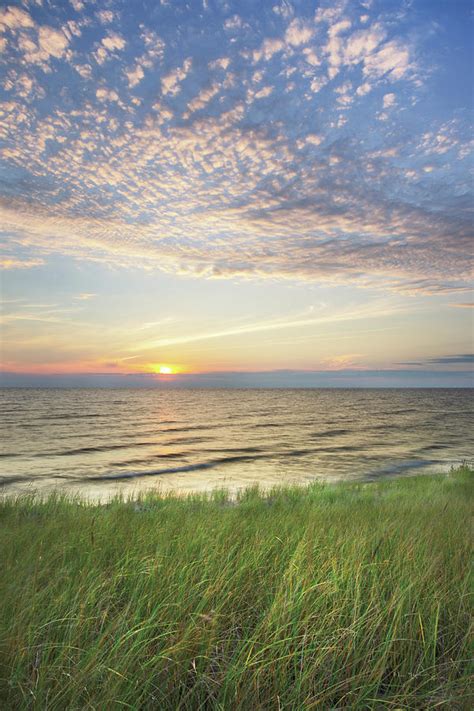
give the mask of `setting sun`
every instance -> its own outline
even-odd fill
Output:
[[[149,363],[145,368],[145,372],[156,374],[154,375],[167,376],[176,375],[181,372],[182,369],[178,366],[171,364]]]
[[[169,375],[173,374],[173,370],[171,367],[163,365],[158,367],[158,371],[157,372],[161,375]]]

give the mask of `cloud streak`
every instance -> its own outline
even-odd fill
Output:
[[[337,322],[352,322],[369,318],[378,318],[385,315],[392,315],[398,311],[395,307],[385,308],[379,306],[376,308],[372,307],[323,316],[306,315],[293,317],[280,318],[250,323],[239,324],[223,329],[180,336],[145,340],[134,344],[130,350],[143,352],[152,349],[154,350],[171,346],[187,344],[195,342],[266,332],[284,330]]]

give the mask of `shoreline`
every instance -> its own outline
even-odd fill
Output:
[[[377,470],[353,477],[338,475],[319,476],[304,474],[294,475],[284,478],[280,475],[268,475],[257,480],[254,474],[235,476],[227,474],[218,478],[206,474],[207,470],[206,466],[198,466],[190,473],[195,476],[190,480],[188,467],[185,471],[143,473],[139,472],[129,474],[92,477],[76,481],[72,478],[66,483],[54,485],[33,486],[31,481],[27,484],[22,477],[4,477],[0,482],[0,500],[32,496],[43,499],[51,495],[75,498],[88,502],[105,505],[117,497],[134,500],[149,495],[184,498],[197,495],[210,495],[224,491],[235,497],[247,489],[254,488],[265,491],[287,487],[309,487],[313,485],[366,484],[421,476],[428,477],[438,474],[446,475],[459,468],[474,468],[474,462],[470,460],[456,460],[444,463],[414,460],[409,462],[393,463]],[[144,482],[153,480],[153,483],[144,486]]]

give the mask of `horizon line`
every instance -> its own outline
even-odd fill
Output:
[[[197,373],[178,373],[171,375],[162,375],[154,373],[34,373],[7,371],[0,371],[0,388],[5,389],[18,387],[35,388],[53,387],[64,388],[74,387],[107,388],[119,387],[168,389],[205,388],[328,388],[347,387],[361,388],[366,387],[409,388],[418,387],[423,388],[450,387],[474,389],[474,373],[473,369],[465,370],[378,369],[364,370],[349,369],[329,370],[302,370],[280,369],[263,371],[212,371]]]

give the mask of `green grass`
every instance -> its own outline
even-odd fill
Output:
[[[472,709],[468,683],[470,508],[474,471],[463,468],[448,475],[411,477],[370,484],[311,485],[307,488],[285,488],[265,493],[252,489],[240,494],[236,503],[224,493],[183,498],[147,496],[137,502],[116,500],[104,507],[54,495],[44,500],[26,497],[0,502],[1,559],[0,602],[0,708],[5,709],[213,709],[285,709]]]

